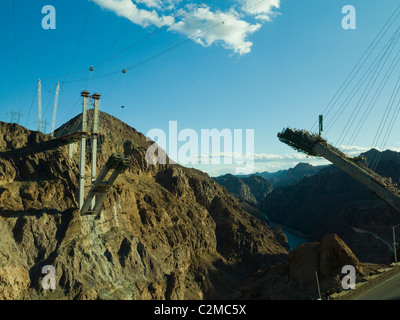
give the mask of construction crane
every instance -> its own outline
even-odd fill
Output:
[[[331,145],[318,134],[312,134],[305,130],[299,130],[288,128],[277,134],[279,140],[297,150],[311,156],[319,156],[326,159],[351,176],[369,189],[396,210],[400,212],[400,194],[396,184],[392,183],[391,178],[383,177],[372,170],[368,168],[363,157],[352,158]]]
[[[42,88],[41,84],[41,80],[39,78],[38,83],[38,131],[42,131],[42,103],[41,88]]]
[[[60,88],[60,83],[58,82],[56,90],[55,97],[53,113],[51,128],[51,136],[54,137],[55,123],[56,119],[57,107],[58,103],[58,99]]]

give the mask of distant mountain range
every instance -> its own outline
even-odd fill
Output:
[[[218,177],[214,177],[213,180],[226,188],[228,192],[229,192],[241,201],[247,202],[247,203],[258,206],[270,192],[274,189],[281,186],[287,186],[296,184],[305,177],[311,177],[327,166],[314,166],[307,163],[299,163],[294,167],[286,170],[282,170],[272,173],[266,171],[264,172],[260,172],[250,175],[238,175],[226,174]]]
[[[261,220],[265,220],[265,216],[260,207],[269,193],[270,193],[277,187],[281,186],[294,185],[302,179],[302,178],[314,175],[325,166],[315,166],[305,163],[300,163],[294,167],[287,170],[281,170],[275,173],[263,172],[250,175],[236,175],[228,174],[214,178],[212,179],[227,189],[226,190],[238,199],[243,209],[249,212]]]
[[[311,165],[307,163],[298,163],[295,167],[284,170],[280,170],[276,172],[272,173],[265,171],[266,172],[255,173],[255,175],[260,176],[267,179],[271,183],[274,188],[281,186],[294,185],[298,183],[302,178],[314,175],[327,166],[326,165],[316,166]]]

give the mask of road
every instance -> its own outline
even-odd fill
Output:
[[[354,300],[400,300],[400,272],[385,280],[376,286],[373,287],[367,291],[357,296]]]

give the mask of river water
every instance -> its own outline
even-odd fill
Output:
[[[307,236],[300,232],[301,231],[294,230],[278,222],[274,222],[269,220],[271,226],[278,225],[280,225],[288,240],[289,250],[293,250],[298,246],[308,241]]]

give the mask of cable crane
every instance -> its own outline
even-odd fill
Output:
[[[42,131],[42,103],[41,88],[42,88],[41,84],[41,80],[39,78],[38,83],[38,130],[39,132]]]
[[[53,113],[51,128],[51,136],[54,137],[55,123],[56,119],[57,107],[58,103],[58,99],[60,88],[60,83],[58,82],[56,90],[54,106]]]

